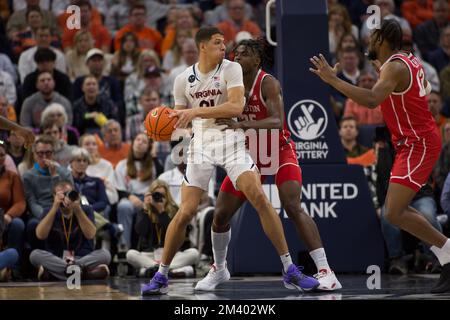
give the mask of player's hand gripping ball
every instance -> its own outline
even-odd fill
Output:
[[[155,141],[169,141],[174,130],[174,126],[178,119],[178,117],[174,117],[170,118],[169,115],[174,112],[172,109],[166,106],[159,106],[148,113],[145,119],[144,124],[147,134],[149,138]]]

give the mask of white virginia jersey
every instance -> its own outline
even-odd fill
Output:
[[[189,67],[182,73],[176,77],[174,84],[174,95],[175,105],[180,105],[194,108],[201,107],[210,107],[217,106],[224,103],[228,100],[227,90],[234,87],[240,86],[244,87],[243,80],[243,73],[240,64],[224,59],[209,74],[204,74],[199,71],[197,63]],[[215,119],[206,119],[196,118],[192,121],[194,134],[199,130],[203,130],[211,128],[220,129],[224,127],[215,124]]]

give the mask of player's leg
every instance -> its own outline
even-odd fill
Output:
[[[334,290],[341,289],[342,286],[329,266],[326,255],[317,226],[313,219],[303,210],[300,204],[301,198],[301,171],[298,165],[293,164],[281,167],[277,173],[276,178],[276,182],[279,192],[281,203],[289,218],[293,221],[298,233],[310,251],[310,254],[318,270],[316,277],[320,283],[318,289],[325,290]]]
[[[163,253],[160,265],[158,271],[154,276],[150,283],[142,288],[142,295],[148,295],[163,294],[168,292],[168,275],[171,261],[184,242],[186,233],[186,229],[189,223],[195,215],[202,195],[204,190],[200,188],[192,186],[188,186],[183,183],[181,190],[181,204],[179,209],[169,224],[165,237]]]
[[[236,184],[239,190],[243,192],[246,197],[258,213],[264,231],[266,235],[270,240],[276,249],[280,257],[283,267],[284,284],[286,288],[293,289],[297,289],[301,291],[309,291],[318,287],[319,283],[316,279],[306,276],[293,264],[288,248],[280,218],[270,203],[263,190],[261,183],[259,173],[247,170],[239,174],[236,180]]]
[[[211,234],[214,263],[209,272],[202,280],[197,283],[195,290],[210,291],[214,290],[218,285],[229,280],[230,276],[229,272],[226,266],[227,249],[231,238],[230,221],[235,212],[241,207],[245,200],[245,196],[234,188],[228,176],[227,175],[221,186],[219,194],[216,203],[214,214]]]

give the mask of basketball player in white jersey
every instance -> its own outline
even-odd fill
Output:
[[[172,116],[178,117],[175,128],[184,128],[192,121],[194,134],[187,153],[188,158],[186,172],[181,190],[181,206],[169,226],[166,234],[163,253],[159,269],[149,284],[143,286],[141,290],[142,295],[156,295],[168,293],[168,270],[173,257],[184,241],[187,226],[196,213],[202,195],[206,189],[215,166],[222,166],[226,171],[235,188],[243,192],[258,213],[265,233],[276,249],[283,265],[283,281],[286,288],[304,291],[314,290],[320,283],[314,278],[304,275],[292,262],[282,227],[281,220],[265,195],[261,185],[259,173],[245,147],[245,135],[243,131],[227,130],[221,131],[225,126],[216,125],[215,118],[233,118],[242,114],[245,102],[242,68],[239,64],[225,59],[225,47],[223,35],[216,27],[200,28],[195,37],[196,43],[199,50],[199,62],[188,68],[174,80],[175,111]],[[218,238],[213,241],[229,241],[229,239]],[[227,272],[226,277],[231,277]]]

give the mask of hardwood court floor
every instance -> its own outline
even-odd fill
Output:
[[[368,275],[339,275],[339,279],[344,289],[334,292],[301,293],[285,289],[280,281],[281,277],[266,276],[250,277],[233,277],[229,282],[219,286],[215,292],[202,293],[194,292],[193,288],[199,279],[183,279],[171,280],[169,295],[141,298],[140,293],[140,285],[144,283],[149,279],[123,278],[112,278],[104,282],[90,282],[82,283],[80,290],[69,290],[64,282],[18,282],[0,283],[0,300],[74,300],[164,300],[244,300],[248,299],[259,300],[333,300],[414,299],[420,299],[435,300],[450,299],[450,293],[444,294],[430,294],[429,290],[437,280],[438,275],[381,276],[381,290],[368,290],[366,283]]]

